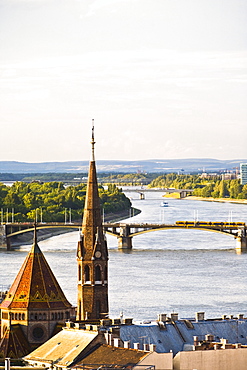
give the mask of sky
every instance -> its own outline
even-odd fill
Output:
[[[0,0],[0,160],[32,162],[83,160],[89,160],[92,118],[95,124],[96,159],[132,160],[147,159],[209,158],[224,159],[247,159],[247,2],[243,0]]]

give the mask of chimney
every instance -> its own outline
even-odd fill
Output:
[[[143,351],[148,352],[149,350],[149,344],[145,343],[143,345]]]
[[[120,338],[114,338],[113,342],[114,340],[114,347],[120,347]]]
[[[193,336],[194,344],[194,346],[198,346],[199,344],[198,336]]]
[[[75,324],[73,322],[69,321],[67,321],[66,324],[66,328],[74,328]]]
[[[112,325],[120,325],[121,323],[121,322],[120,318],[114,318],[116,319],[112,319]]]
[[[112,345],[113,337],[113,335],[111,333],[107,332],[103,335],[105,336],[106,344],[111,345]]]
[[[205,335],[205,340],[209,342],[213,342],[214,340],[214,336],[212,334],[209,334]]]
[[[238,313],[237,318],[240,320],[244,319],[244,315],[243,314],[239,314]]]
[[[228,343],[228,339],[222,338],[220,340],[221,345],[222,344],[227,344]]]
[[[196,321],[203,321],[204,319],[205,313],[203,312],[197,312],[196,315]]]
[[[139,350],[140,348],[140,343],[138,342],[133,344],[134,345],[134,349]]]
[[[150,351],[152,352],[156,352],[156,345],[154,344],[150,344]]]
[[[131,318],[124,318],[123,320],[123,324],[128,325],[132,325],[132,323],[133,319]]]
[[[129,349],[130,349],[130,341],[124,341],[124,348]]]
[[[10,358],[5,358],[5,370],[10,370]]]
[[[166,316],[168,315],[164,314],[158,314],[158,321],[165,322],[166,320]]]
[[[173,321],[177,321],[178,319],[178,313],[171,313],[171,320]]]

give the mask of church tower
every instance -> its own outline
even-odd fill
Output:
[[[26,354],[33,348],[37,347],[46,341],[59,331],[66,321],[74,316],[75,310],[66,298],[51,269],[37,243],[37,235],[35,226],[34,231],[34,241],[32,247],[7,294],[0,306],[1,312],[1,328],[0,351],[0,357],[9,357],[16,358],[21,357]],[[22,345],[26,343],[25,348]]]
[[[88,180],[82,227],[82,232],[78,246],[77,252],[78,272],[78,288],[77,321],[86,320],[92,321],[107,317],[108,313],[108,253],[106,239],[103,231],[97,180],[95,160],[94,149],[95,142],[94,139],[94,121],[93,119],[92,134],[92,157],[89,166]]]

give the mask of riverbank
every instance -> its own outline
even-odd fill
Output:
[[[230,203],[239,204],[247,204],[247,200],[245,199],[241,199],[225,198],[221,198],[205,197],[189,196],[185,198],[182,199],[196,200],[212,202]]]

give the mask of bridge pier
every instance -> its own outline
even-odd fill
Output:
[[[117,237],[118,241],[118,249],[132,249],[132,237],[130,236],[119,236]]]
[[[118,248],[121,249],[132,249],[132,236],[130,236],[130,227],[125,225],[126,224],[122,224],[121,226],[120,224],[119,235],[117,236],[118,242]]]
[[[242,229],[238,229],[238,233],[236,239],[236,251],[238,254],[245,253],[247,252],[247,242],[246,229],[244,228]]]
[[[247,253],[247,238],[245,237],[239,237],[239,235],[236,239],[236,250],[237,254],[246,253]]]
[[[5,249],[10,250],[10,242],[9,238],[6,237],[6,225],[0,225],[0,248],[4,248]]]

